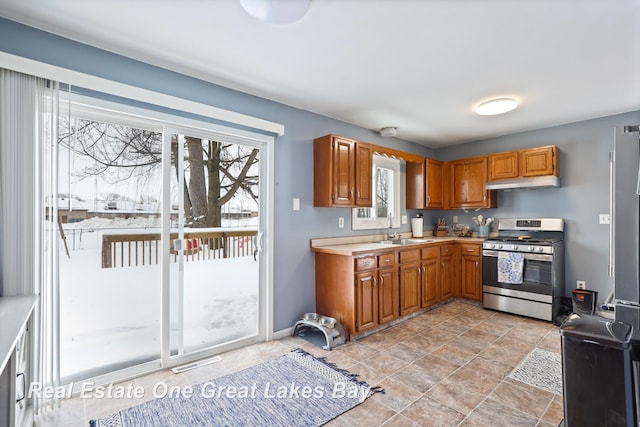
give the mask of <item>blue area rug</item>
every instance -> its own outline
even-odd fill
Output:
[[[225,426],[320,426],[361,403],[374,393],[382,391],[356,379],[355,375],[339,368],[323,359],[314,356],[300,349],[296,349],[290,353],[252,367],[192,387],[192,394],[188,397],[163,397],[119,412],[105,418],[90,421],[90,427]]]

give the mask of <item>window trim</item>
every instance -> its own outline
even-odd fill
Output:
[[[377,184],[375,180],[376,174],[375,172],[377,167],[383,167],[393,171],[393,205],[391,223],[390,225],[387,218],[364,219],[358,217],[358,210],[363,208],[352,208],[352,230],[364,230],[390,228],[400,228],[401,216],[401,183],[402,175],[401,164],[402,160],[396,158],[392,158],[375,153],[373,156],[372,169],[372,200],[372,207],[367,209],[372,209],[375,213],[376,201],[376,190]]]

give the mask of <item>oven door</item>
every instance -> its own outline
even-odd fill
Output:
[[[499,251],[491,250],[483,250],[483,267],[482,271],[483,281],[483,285],[523,292],[546,295],[553,295],[552,276],[552,260],[553,256],[548,254],[538,254],[528,253],[524,254],[523,280],[523,284],[515,284],[503,283],[498,281],[498,255]]]

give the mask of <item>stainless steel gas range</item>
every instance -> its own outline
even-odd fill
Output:
[[[498,219],[499,236],[486,239],[483,244],[483,306],[487,308],[531,317],[549,321],[553,321],[560,312],[560,299],[564,294],[564,220],[560,218],[529,218],[525,219]]]

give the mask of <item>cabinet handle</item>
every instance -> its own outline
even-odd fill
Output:
[[[380,277],[380,286],[383,286],[384,284],[384,278],[382,277]]]
[[[352,188],[350,191],[350,198],[353,198],[354,194],[354,190]]]
[[[423,265],[422,268],[422,272],[425,273],[426,269]]]
[[[361,199],[361,196],[360,191],[357,191],[357,198],[360,199]]]
[[[476,261],[475,264],[476,269],[478,269],[478,261]]]
[[[377,286],[377,281],[375,277],[373,277],[373,285],[374,287]]]
[[[427,202],[430,203],[430,195],[427,195]]]
[[[470,248],[469,248],[468,247],[467,252],[472,252],[475,250]]]
[[[16,378],[21,377],[22,377],[22,382],[23,386],[22,387],[23,393],[21,397],[17,398],[16,403],[18,403],[26,398],[26,384],[25,373],[23,372],[16,374]]]

